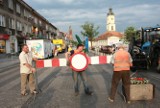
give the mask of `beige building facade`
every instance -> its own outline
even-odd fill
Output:
[[[25,43],[25,40],[30,39],[53,39],[53,37],[57,35],[57,28],[53,25],[35,10],[30,6],[23,0],[0,0],[0,54],[3,53],[19,53],[21,50],[21,45]]]

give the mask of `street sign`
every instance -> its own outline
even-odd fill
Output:
[[[72,55],[70,60],[71,66],[71,68],[75,71],[79,72],[85,70],[88,66],[88,59],[85,53],[77,53],[73,55],[73,57]]]

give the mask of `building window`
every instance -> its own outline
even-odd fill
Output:
[[[27,33],[28,26],[26,25],[28,24],[24,24],[24,33]]]
[[[15,21],[16,20],[12,19],[12,29],[15,29]]]
[[[39,19],[39,25],[42,25],[42,23]]]
[[[46,30],[48,30],[48,25],[46,25]]]
[[[12,28],[12,19],[10,17],[8,20],[9,28]]]
[[[15,29],[15,23],[14,19],[10,18],[9,19],[9,28],[11,29]]]
[[[49,28],[49,31],[52,31],[51,25]]]
[[[28,12],[25,8],[24,10],[24,16],[27,17],[28,17]]]
[[[16,4],[16,12],[20,14],[20,5],[18,4]]]
[[[13,10],[13,0],[8,0],[8,7]]]
[[[34,17],[30,14],[32,13],[28,13],[28,18],[32,18]]]
[[[22,31],[22,26],[21,22],[17,21],[17,26],[16,24],[17,30]]]
[[[25,35],[27,33],[29,33],[29,26],[26,24],[24,24],[24,31]]]
[[[111,30],[114,30],[114,28],[115,27],[111,26]]]
[[[28,33],[31,33],[32,31],[32,27],[30,26],[28,26]]]
[[[34,23],[37,24],[38,22],[37,18],[34,18]]]
[[[5,17],[1,15],[0,16],[0,26],[5,27],[6,26]]]
[[[24,16],[27,17],[25,8],[24,11]]]

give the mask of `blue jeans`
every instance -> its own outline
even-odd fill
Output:
[[[90,92],[87,82],[87,76],[85,71],[79,72],[73,71],[72,69],[72,75],[74,82],[74,86],[75,92],[79,92],[79,80],[78,76],[80,76],[83,83],[84,89],[84,90],[86,94]]]

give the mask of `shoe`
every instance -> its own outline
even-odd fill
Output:
[[[28,93],[21,93],[22,96],[24,96],[28,95]]]
[[[122,92],[122,96],[125,103],[126,102],[127,104],[127,100],[126,97]]]
[[[34,90],[35,91],[31,92],[32,95],[37,94],[38,94],[38,91]]]
[[[123,95],[124,102],[128,104],[132,103],[130,102],[132,101],[127,101],[126,97]]]
[[[91,96],[92,94],[93,96],[93,92],[89,91],[91,92],[86,93],[86,94]]]
[[[131,102],[132,101],[127,101],[127,104],[130,104]]]
[[[109,97],[108,99],[110,102],[114,102],[114,100]]]
[[[75,92],[75,94],[73,95],[78,96],[79,94],[79,92]]]

